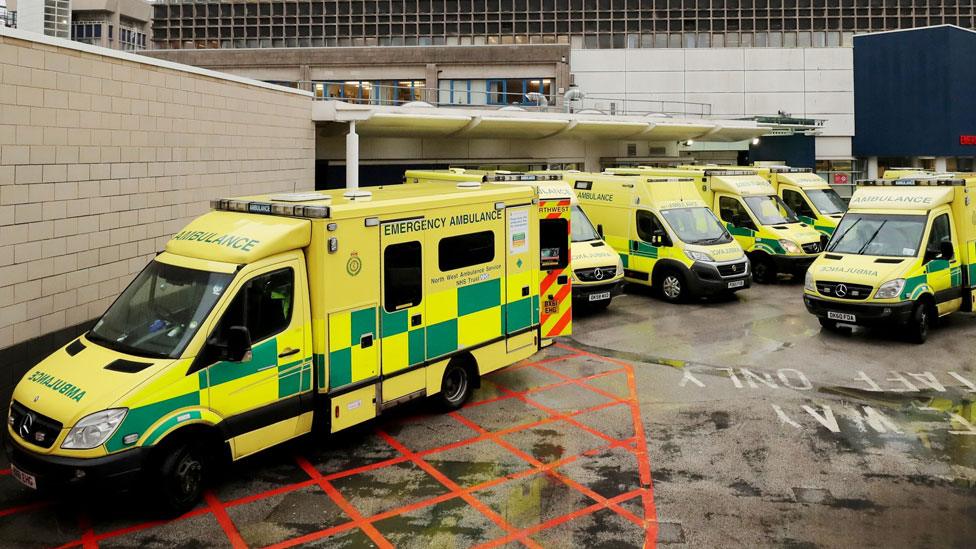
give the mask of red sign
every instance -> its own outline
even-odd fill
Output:
[[[833,183],[837,185],[844,185],[848,184],[849,180],[849,175],[845,173],[835,173],[833,176]]]
[[[976,145],[976,135],[960,135],[959,141],[961,145]]]

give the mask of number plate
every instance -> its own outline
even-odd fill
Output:
[[[856,322],[856,317],[852,314],[829,311],[827,313],[827,318],[833,320],[848,322]]]
[[[608,299],[611,297],[611,292],[607,291],[606,292],[602,292],[590,294],[588,298],[589,301],[598,301]]]
[[[36,480],[34,476],[19,469],[15,465],[11,464],[11,473],[14,478],[26,486],[32,489],[37,489]]]
[[[553,314],[558,314],[559,308],[559,303],[554,300],[546,300],[543,304],[543,310],[544,314],[552,315]]]
[[[744,287],[745,283],[745,280],[736,280],[738,281],[734,281],[728,282],[728,288],[735,288]]]

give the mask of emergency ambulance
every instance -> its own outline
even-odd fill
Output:
[[[758,163],[753,166],[740,169],[754,169],[771,184],[776,192],[782,199],[796,214],[799,219],[829,237],[833,232],[847,208],[847,204],[827,182],[809,168],[796,168],[783,165]]]
[[[569,262],[569,220],[540,235],[534,189],[520,185],[455,187],[439,185],[399,185],[346,195],[341,191],[268,195],[213,201],[213,209],[176,234],[87,332],[38,364],[16,385],[9,410],[6,444],[13,476],[34,489],[92,480],[100,487],[113,481],[146,486],[164,509],[179,512],[193,507],[221,457],[236,460],[312,431],[333,433],[371,419],[396,405],[431,396],[446,410],[463,406],[482,375],[528,357],[569,326],[555,317],[545,326],[540,322],[539,277],[545,265],[566,266]]]
[[[802,278],[806,269],[821,251],[826,238],[806,223],[801,222],[791,208],[785,204],[767,181],[752,170],[737,170],[697,166],[682,166],[678,168],[660,168],[646,167],[609,169],[610,173],[648,176],[690,178],[694,180],[699,193],[706,203],[716,214],[746,252],[751,262],[753,279],[760,283],[773,282],[779,272],[791,274],[797,278]]]
[[[466,181],[482,181],[490,183],[532,186],[537,192],[540,224],[550,219],[563,217],[567,203],[569,207],[571,238],[571,295],[577,309],[603,309],[609,305],[612,298],[620,293],[624,276],[624,269],[621,259],[613,249],[605,243],[579,205],[571,187],[564,181],[561,173],[549,172],[523,173],[500,171],[467,170],[462,168],[453,168],[446,170],[410,170],[405,173],[404,181],[408,183],[431,182],[451,183]],[[547,295],[545,288],[541,290],[545,296],[551,294],[554,301],[559,295],[559,281]]]
[[[810,267],[805,280],[804,299],[808,311],[817,316],[822,326],[832,330],[840,324],[901,326],[910,341],[924,343],[934,320],[959,310],[972,311],[976,289],[976,179],[947,179],[938,177],[859,181],[848,210],[831,239],[824,254]]]
[[[626,281],[652,287],[666,301],[679,302],[695,297],[718,294],[728,294],[749,287],[751,282],[749,262],[740,246],[703,201],[692,179],[663,178],[570,172],[563,175],[572,185],[583,209],[597,225],[598,230],[622,258]]]

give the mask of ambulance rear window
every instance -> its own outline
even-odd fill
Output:
[[[391,312],[418,305],[422,300],[422,248],[420,242],[416,241],[388,245],[384,250],[383,265],[384,287],[384,307],[387,312]]]
[[[544,270],[564,269],[569,263],[569,231],[568,220],[560,218],[558,219],[545,219],[540,221],[540,267]]]

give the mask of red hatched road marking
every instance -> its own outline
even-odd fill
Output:
[[[501,527],[505,533],[502,537],[485,542],[482,547],[494,547],[514,542],[536,547],[532,535],[607,508],[631,522],[642,526],[646,536],[645,547],[656,547],[657,517],[645,433],[640,412],[633,369],[628,363],[577,349],[560,343],[556,347],[569,351],[569,354],[514,365],[507,370],[534,368],[556,377],[559,381],[521,391],[512,391],[499,385],[503,394],[469,404],[471,408],[507,399],[517,399],[546,413],[546,418],[490,432],[457,412],[450,415],[471,430],[474,436],[435,448],[414,452],[377,426],[376,433],[401,455],[375,463],[322,475],[305,457],[296,457],[296,463],[310,478],[225,502],[208,492],[205,497],[206,505],[173,520],[177,521],[204,514],[212,513],[233,547],[243,547],[247,545],[227,513],[227,508],[250,503],[317,484],[346,513],[350,521],[278,543],[271,547],[290,547],[358,528],[380,547],[393,547],[375,526],[378,521],[459,498]],[[588,506],[523,529],[516,528],[475,496],[478,491],[537,474],[548,475],[584,495],[594,502]],[[332,484],[332,480],[379,469],[409,460],[448,488],[448,492],[365,518]],[[425,456],[476,443],[489,440],[528,463],[529,468],[462,488],[426,461]],[[637,460],[640,488],[606,499],[556,469],[587,456],[595,456],[611,448],[621,448],[633,454]],[[598,437],[607,444],[548,463],[542,463],[501,438],[505,435],[553,423],[563,422]],[[608,398],[607,402],[586,409],[558,412],[536,402],[531,395],[566,385],[574,385]],[[615,439],[578,421],[577,416],[617,406],[627,406],[633,425],[635,435],[623,440]],[[63,547],[96,547],[100,541],[144,530],[172,522],[168,520],[150,521],[96,534],[86,516],[78,514],[82,536]],[[555,364],[581,355],[619,366],[614,369],[576,378],[561,371]],[[629,395],[622,397],[589,384],[593,380],[621,373],[625,374]],[[47,507],[51,502],[41,501],[0,510],[0,517]],[[639,497],[643,505],[643,518],[619,505]],[[0,475],[10,473],[0,469]]]

